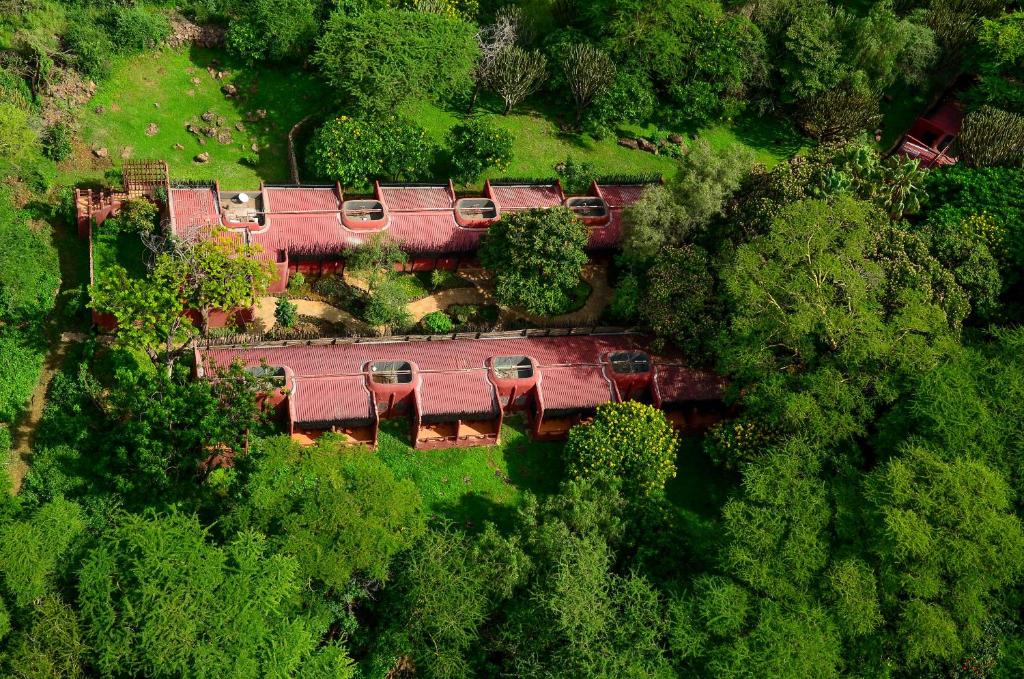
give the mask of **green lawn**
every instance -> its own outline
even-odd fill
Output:
[[[432,450],[414,450],[409,445],[408,422],[394,420],[382,423],[379,439],[378,454],[397,476],[414,480],[422,495],[429,514],[448,519],[464,527],[479,528],[484,521],[491,521],[505,529],[511,525],[515,511],[527,490],[539,495],[555,493],[562,478],[562,444],[533,442],[528,439],[521,423],[506,424],[502,430],[502,444],[497,446]]]
[[[109,230],[105,231],[100,227],[94,231],[93,241],[94,271],[97,276],[104,270],[114,265],[121,265],[131,276],[140,278],[146,275],[146,266],[147,252],[145,247],[137,233],[127,233],[119,234]]]
[[[618,146],[617,135],[598,140],[586,134],[561,132],[555,112],[524,106],[508,116],[500,115],[500,106],[484,98],[474,115],[486,117],[513,133],[514,138],[513,159],[509,167],[503,170],[491,169],[483,178],[518,177],[551,177],[555,175],[555,166],[570,156],[581,162],[591,163],[599,174],[660,174],[666,178],[675,175],[677,162],[667,156],[658,156]],[[804,149],[807,141],[787,123],[773,118],[757,118],[749,117],[730,123],[724,123],[697,132],[717,148],[738,143],[749,147],[754,151],[757,161],[770,166]],[[444,109],[432,103],[419,100],[403,104],[402,112],[424,127],[436,143],[443,144],[447,131],[465,116],[459,112]],[[635,126],[626,125],[618,130],[619,136],[648,136],[657,130],[655,125]]]
[[[111,77],[100,85],[81,118],[81,138],[84,145],[66,172],[76,181],[101,176],[111,163],[119,168],[124,148],[129,146],[131,159],[167,159],[173,179],[220,179],[224,188],[254,188],[260,180],[289,182],[286,136],[291,126],[307,115],[319,113],[326,98],[315,78],[302,70],[244,66],[231,61],[223,51],[193,48],[189,50],[164,49],[124,59],[115,66]],[[189,123],[211,126],[198,118],[208,110],[225,119],[218,129],[230,131],[232,143],[222,143],[207,137],[204,145],[184,128]],[[227,74],[222,81],[211,76],[207,69],[213,59],[221,60],[220,68]],[[107,147],[110,160],[95,159],[87,150],[92,147]],[[255,142],[261,150],[255,166],[243,162]],[[227,98],[219,89],[228,82],[238,88],[239,97]],[[264,109],[267,117],[249,123],[246,115]],[[211,155],[208,163],[198,164],[192,158],[205,151]],[[155,135],[147,136],[147,128],[152,122],[158,127]],[[244,129],[240,132],[235,125],[240,122]]]

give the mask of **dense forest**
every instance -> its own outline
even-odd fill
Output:
[[[11,453],[0,501],[0,674],[13,677],[1021,677],[1024,667],[1024,10],[1006,0],[187,0],[0,0],[0,451]],[[703,434],[674,433],[659,410],[634,402],[604,405],[563,444],[530,444],[514,423],[494,450],[412,451],[394,427],[372,452],[327,436],[307,448],[278,433],[262,402],[267,384],[235,366],[213,381],[193,380],[190,347],[210,331],[206,311],[254,301],[252,284],[270,275],[213,245],[185,267],[171,249],[141,261],[160,225],[147,202],[122,211],[96,245],[97,264],[120,237],[132,236],[140,272],[120,260],[90,286],[89,244],[75,235],[72,187],[118,185],[109,132],[126,119],[132,127],[120,157],[168,158],[180,177],[287,180],[287,135],[297,122],[302,176],[363,192],[375,181],[448,179],[467,189],[511,171],[537,178],[556,176],[574,193],[602,175],[662,175],[626,213],[623,245],[606,270],[610,296],[599,321],[641,329],[662,347],[728,379],[726,417]],[[480,259],[495,275],[498,304],[552,319],[574,308],[585,260],[585,232],[567,210],[502,219],[486,237]],[[333,302],[369,327],[444,333],[457,325],[496,326],[482,307],[409,317],[406,288],[454,285],[439,272],[427,282],[392,271],[402,253],[380,241],[350,253],[349,268],[368,271],[366,291],[348,289],[337,278],[297,282],[274,310],[279,327],[293,327],[303,291]],[[945,96],[966,112],[950,165],[929,169],[890,151],[915,118]],[[91,328],[90,310],[110,312],[123,322],[112,336]],[[133,73],[172,77],[182,79],[164,94],[161,80],[131,85]],[[216,101],[263,111],[203,112]],[[194,284],[201,256],[211,285]],[[187,303],[205,312],[201,324],[184,314]]]

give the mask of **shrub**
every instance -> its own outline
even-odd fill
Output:
[[[391,114],[364,118],[356,118],[343,115],[327,122],[315,132],[308,149],[308,163],[313,173],[322,179],[337,180],[347,188],[368,187],[375,180],[401,180],[414,181],[430,176],[433,149],[424,129],[410,120]]]
[[[423,328],[427,331],[434,334],[445,334],[451,332],[454,326],[450,317],[444,311],[435,311],[425,315],[420,321]]]
[[[458,183],[466,184],[475,180],[488,168],[506,169],[512,158],[513,136],[509,131],[485,119],[477,118],[472,120],[455,125],[448,133],[448,147],[453,178]]]
[[[255,0],[242,5],[243,15],[231,21],[226,37],[226,45],[229,50],[251,64],[260,61],[281,61],[301,56],[307,52],[313,41],[317,27],[315,15],[317,9],[310,0]]]
[[[436,290],[446,282],[446,272],[441,269],[432,269],[430,277],[431,290]]]
[[[106,220],[101,228],[106,231],[129,234],[134,233],[140,234],[153,232],[158,225],[159,212],[156,206],[147,199],[130,199],[123,204],[116,217]]]
[[[32,393],[43,364],[44,352],[42,347],[34,345],[32,338],[19,332],[8,330],[0,332],[0,362],[4,367],[4,379],[0,381],[0,422],[12,422],[27,402]]]
[[[676,474],[675,459],[678,439],[661,410],[632,400],[620,403],[610,403],[599,406],[592,424],[574,427],[570,432],[565,451],[569,474],[577,479],[586,478],[612,478],[621,480],[625,492],[637,496],[649,496],[662,490],[666,482]]]
[[[295,292],[300,290],[305,286],[306,282],[305,276],[300,271],[290,275],[287,287],[290,292]]]
[[[118,51],[126,53],[139,52],[155,47],[164,41],[170,34],[171,30],[169,21],[163,13],[140,6],[130,6],[126,7],[115,7],[108,13],[103,22],[106,26],[112,42]]]
[[[613,297],[608,309],[608,313],[611,319],[616,322],[629,323],[633,322],[637,317],[639,310],[641,292],[639,282],[636,276],[632,274],[625,274],[615,288]]]
[[[110,75],[111,65],[111,60],[114,48],[106,32],[102,30],[92,21],[86,17],[73,17],[69,17],[68,26],[63,37],[65,46],[73,58],[74,65],[81,73],[96,81],[104,80]]]
[[[69,125],[63,122],[59,122],[46,129],[43,138],[43,147],[44,153],[47,157],[56,162],[60,162],[67,159],[72,154],[72,143],[73,133]]]
[[[598,136],[603,136],[611,126],[624,122],[637,123],[646,121],[653,116],[656,100],[652,84],[645,74],[622,70],[618,72],[612,87],[598,96],[587,114],[586,123],[587,131]]]
[[[58,256],[47,231],[29,227],[27,215],[14,209],[6,195],[0,190],[0,286],[0,327],[6,322],[18,323],[23,321],[42,318],[52,309],[60,280]]]
[[[557,166],[556,170],[561,180],[564,190],[571,194],[582,194],[587,192],[597,175],[596,170],[592,163],[577,161],[570,155],[565,161]]]
[[[279,297],[276,302],[275,317],[277,324],[285,328],[293,328],[298,319],[297,306],[285,297]]]

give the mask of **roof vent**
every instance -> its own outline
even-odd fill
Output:
[[[371,381],[376,384],[391,385],[410,384],[413,380],[414,371],[413,366],[410,362],[404,361],[378,361],[370,364],[369,369]]]
[[[461,226],[471,228],[485,228],[498,219],[499,215],[498,207],[494,200],[484,197],[480,198],[462,198],[457,201],[455,207],[456,220]]]
[[[387,222],[387,210],[381,201],[374,199],[346,200],[342,205],[342,221],[346,227],[356,230],[370,230],[383,228]]]
[[[534,376],[534,366],[532,360],[526,356],[500,356],[491,358],[491,368],[496,379],[501,380],[516,380],[529,379]]]
[[[600,226],[608,223],[610,213],[607,203],[601,197],[587,196],[571,197],[566,199],[565,206],[580,218],[583,223],[589,226]]]
[[[609,355],[609,360],[612,370],[619,375],[642,374],[650,371],[650,358],[646,353],[638,351],[626,351],[624,352],[614,352]]]

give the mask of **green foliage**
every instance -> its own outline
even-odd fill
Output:
[[[0,102],[0,170],[5,170],[8,163],[17,165],[29,159],[37,150],[39,141],[29,124],[29,113],[22,109],[8,102]]]
[[[73,137],[73,132],[70,126],[66,123],[62,122],[58,122],[47,128],[43,136],[43,151],[46,157],[56,162],[61,162],[69,158],[73,151],[72,143]]]
[[[285,328],[292,328],[298,320],[297,305],[293,303],[286,297],[279,297],[276,302],[274,315],[277,324]]]
[[[139,52],[156,47],[166,39],[171,33],[170,23],[165,15],[157,10],[140,5],[114,6],[102,18],[112,43],[119,52],[126,53]]]
[[[85,640],[75,608],[65,602],[57,595],[49,594],[34,606],[22,629],[12,633],[5,646],[4,669],[12,676],[28,679],[78,679],[87,676],[86,671],[90,650]]]
[[[597,177],[597,171],[593,164],[586,161],[580,161],[570,155],[565,161],[556,166],[556,170],[559,176],[564,190],[570,194],[585,194],[590,190],[593,182]]]
[[[105,531],[83,562],[79,585],[79,604],[86,636],[95,651],[95,665],[100,672],[115,673],[128,668],[152,676],[172,676],[192,673],[198,667],[218,676],[239,677],[258,675],[350,678],[354,672],[343,648],[335,643],[320,645],[325,625],[295,604],[302,585],[296,559],[268,551],[267,539],[255,531],[243,531],[222,547],[212,544],[196,519],[173,513],[167,516],[120,516],[117,524]]]
[[[0,241],[5,245],[0,250],[0,325],[41,319],[52,309],[60,279],[59,265],[56,250],[51,242],[49,231],[46,227],[29,221],[28,214],[13,207],[7,194],[0,191]]]
[[[479,51],[475,39],[473,26],[461,19],[436,13],[392,10],[383,9],[351,14],[338,10],[330,16],[319,39],[313,61],[321,68],[328,83],[358,105],[370,110],[385,111],[404,99],[419,97],[442,99],[469,92],[472,85],[471,73]]]
[[[0,382],[0,422],[11,423],[27,404],[32,393],[43,365],[44,351],[38,340],[15,330],[0,329],[0,358],[3,362],[5,379]]]
[[[300,272],[294,272],[289,275],[288,286],[287,285],[289,292],[296,292],[302,290],[306,283],[305,276]]]
[[[478,254],[484,267],[493,272],[496,278],[495,296],[501,304],[523,308],[532,314],[549,315],[563,313],[570,305],[569,291],[578,285],[587,256],[585,250],[589,236],[587,228],[566,208],[538,209],[508,214],[489,228]]]
[[[619,479],[628,495],[642,497],[662,492],[666,482],[676,474],[675,463],[677,440],[673,430],[661,410],[635,401],[627,401],[620,403],[610,403],[599,406],[592,424],[575,426],[570,432],[565,451],[568,474],[577,479]]]
[[[911,444],[871,474],[866,482],[866,494],[869,501],[874,535],[873,551],[879,561],[884,605],[891,618],[899,620],[897,636],[907,667],[924,668],[957,660],[965,650],[979,641],[990,613],[990,594],[1019,577],[1024,550],[1024,535],[1019,518],[1011,510],[1011,491],[1002,477],[983,463],[966,459],[943,459],[942,452]]]
[[[392,272],[372,285],[363,313],[363,319],[368,323],[375,326],[383,326],[393,329],[401,329],[407,327],[411,324],[411,317],[406,308],[409,299],[406,288],[396,278]]]
[[[998,18],[982,20],[974,60],[980,75],[978,85],[966,93],[969,100],[1024,115],[1024,94],[1017,84],[1024,75],[1024,12],[1013,12]]]
[[[329,442],[303,448],[283,436],[259,441],[244,468],[242,479],[243,494],[228,519],[229,524],[239,530],[253,528],[267,533],[274,550],[295,559],[301,579],[310,578],[337,593],[343,592],[354,577],[383,581],[390,578],[392,559],[400,552],[410,547],[422,533],[424,520],[419,493],[409,480],[397,480],[374,453]]]
[[[82,17],[81,19],[70,21],[63,36],[64,42],[68,50],[73,57],[75,66],[83,74],[96,81],[102,81],[111,75],[111,62],[115,48],[109,37],[107,32],[103,30],[90,18]]]
[[[150,234],[157,230],[159,219],[159,210],[155,204],[144,198],[126,200],[116,215],[106,221],[96,229],[124,234]]]
[[[427,314],[420,319],[421,324],[425,330],[433,334],[445,334],[451,332],[454,326],[451,318],[443,311],[435,311]]]
[[[280,62],[303,56],[312,46],[317,29],[316,6],[309,0],[256,0],[241,5],[241,15],[231,21],[225,40],[228,49],[249,63],[264,61]]]
[[[632,274],[627,274],[622,276],[615,288],[613,297],[608,309],[608,314],[613,321],[628,324],[636,320],[640,312],[641,294],[641,288],[638,278]]]
[[[695,359],[708,355],[709,345],[722,324],[716,312],[720,305],[707,251],[695,246],[682,246],[663,249],[656,257],[647,274],[647,286],[638,308],[640,318],[657,336],[671,341]]]
[[[424,129],[410,120],[391,114],[380,114],[365,118],[342,116],[330,120],[316,131],[309,145],[308,162],[314,173],[320,178],[340,181],[345,188],[358,188],[370,186],[374,180],[400,180],[413,181],[425,179],[430,173],[433,149]]]
[[[6,524],[0,530],[0,568],[7,591],[12,594],[14,604],[21,609],[41,600],[56,589],[57,581],[68,575],[68,566],[85,530],[85,523],[82,509],[72,502],[59,499],[38,509],[31,518]]]
[[[968,113],[963,122],[962,128],[953,145],[953,150],[959,161],[969,167],[1007,166],[1014,167],[1024,167],[1024,115],[987,106],[983,106],[976,111]]]
[[[511,133],[484,118],[476,118],[456,125],[449,130],[447,138],[449,161],[452,171],[452,177],[457,183],[466,184],[476,181],[482,173],[490,168],[505,169],[511,161],[513,141]]]

